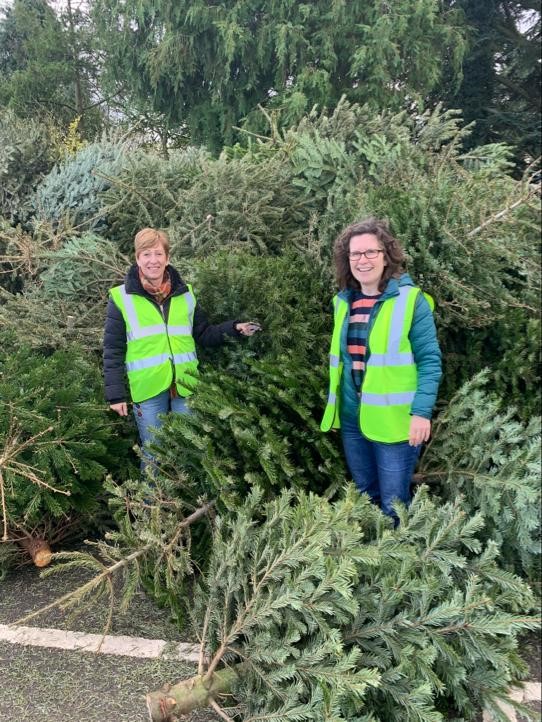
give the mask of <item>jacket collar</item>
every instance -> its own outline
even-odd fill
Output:
[[[150,298],[150,295],[144,290],[139,277],[139,272],[137,264],[133,264],[130,268],[125,278],[125,282],[126,292],[145,296]],[[169,273],[171,281],[171,296],[178,295],[186,292],[188,288],[178,272],[173,266],[167,264],[166,269]]]
[[[408,285],[413,286],[415,285],[408,273],[404,273],[398,278],[390,278],[379,301],[381,302],[399,294],[399,288]],[[337,297],[341,300],[343,300],[349,303],[353,294],[355,289],[348,288],[338,292]]]

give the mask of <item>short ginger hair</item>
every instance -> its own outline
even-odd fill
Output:
[[[169,238],[166,232],[162,230],[155,229],[148,227],[149,228],[144,228],[137,232],[134,239],[135,258],[138,258],[139,254],[143,251],[153,247],[158,243],[161,244],[167,256],[169,257],[170,249],[170,243]]]

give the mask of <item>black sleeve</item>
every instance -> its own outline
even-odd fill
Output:
[[[224,341],[224,336],[228,336],[239,339],[242,335],[235,329],[236,320],[231,320],[218,324],[210,324],[205,313],[197,303],[194,314],[193,335],[196,343],[206,347],[215,347],[221,345]]]
[[[104,334],[103,357],[105,388],[105,398],[110,403],[118,403],[127,400],[125,381],[126,330],[125,323],[122,314],[113,301],[109,299],[107,308]]]

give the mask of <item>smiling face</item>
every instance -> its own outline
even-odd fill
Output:
[[[382,277],[387,264],[386,257],[383,247],[376,235],[369,233],[351,236],[349,247],[349,257],[350,269],[353,276],[359,283],[362,291],[368,295],[376,295],[379,291],[379,283]],[[369,258],[365,255],[359,257],[359,253],[368,252],[372,255],[371,251],[376,253],[375,258]]]
[[[169,261],[168,255],[161,242],[157,242],[149,248],[142,249],[138,254],[136,258],[136,262],[141,272],[145,278],[155,285],[159,285],[162,281],[165,269]]]

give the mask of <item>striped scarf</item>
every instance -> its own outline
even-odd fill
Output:
[[[354,291],[350,305],[350,312],[347,339],[347,350],[352,358],[352,379],[358,393],[360,392],[365,366],[365,361],[369,322],[371,311],[375,304],[382,294],[374,296],[367,296],[360,291]]]

